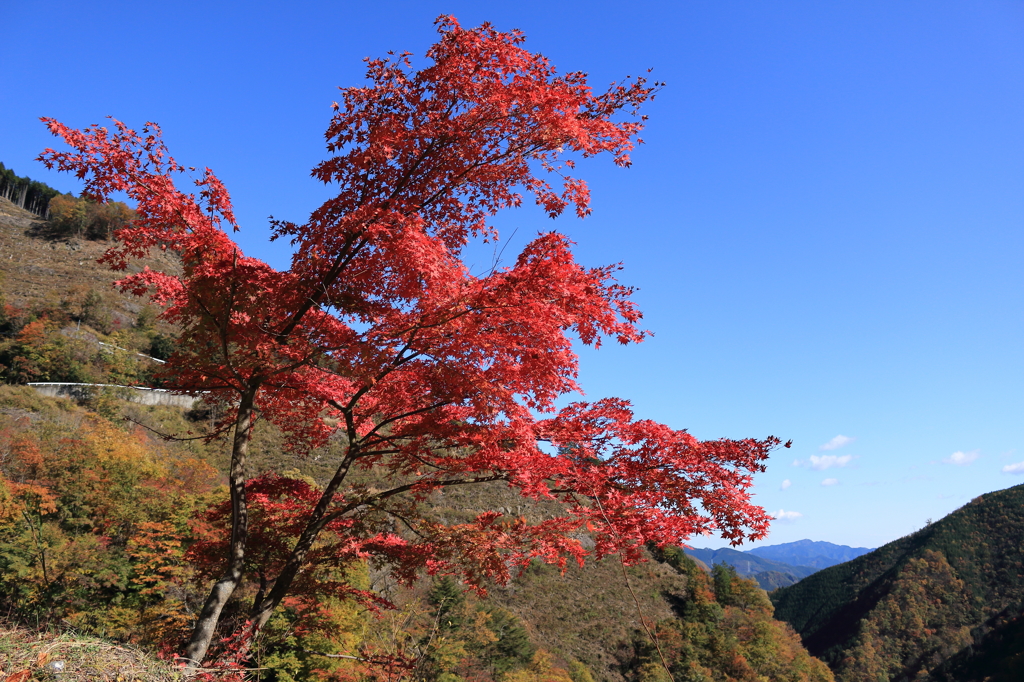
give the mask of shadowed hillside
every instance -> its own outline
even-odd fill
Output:
[[[998,629],[1019,627],[1015,618],[1004,617],[1000,625],[998,614],[1021,603],[1024,593],[1024,485],[981,496],[934,524],[845,564],[828,568],[771,595],[779,617],[796,627],[810,651],[829,663],[841,681],[933,679],[953,679],[939,667],[955,657],[966,665],[978,646],[993,652],[1004,645]]]

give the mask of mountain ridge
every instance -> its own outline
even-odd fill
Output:
[[[692,548],[685,550],[688,555],[708,566],[723,562],[735,568],[740,576],[756,580],[761,588],[770,591],[793,584],[821,569],[848,561],[873,550],[866,548],[857,548],[820,541],[805,540],[758,547],[744,551],[728,548],[713,549],[707,548]]]

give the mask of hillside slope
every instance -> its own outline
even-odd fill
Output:
[[[25,381],[142,383],[148,378],[132,358],[156,333],[139,300],[120,295],[110,287],[115,274],[95,262],[108,243],[55,237],[41,220],[0,201],[0,374],[0,487],[0,613],[14,623],[56,622],[152,650],[176,648],[208,588],[199,572],[203,556],[188,554],[211,521],[202,513],[224,499],[225,443],[201,440],[216,419],[211,406],[191,410],[125,403],[117,393],[73,401],[38,395]],[[494,586],[487,601],[463,594],[460,587],[425,578],[405,592],[390,581],[387,567],[358,565],[344,576],[348,584],[391,597],[399,608],[378,619],[328,593],[315,595],[316,609],[308,613],[286,603],[262,640],[259,667],[275,680],[335,679],[344,662],[349,680],[377,679],[352,668],[352,653],[385,656],[400,650],[421,662],[417,677],[422,680],[655,682],[666,678],[661,659],[647,637],[643,621],[656,633],[675,680],[758,682],[829,682],[833,676],[821,662],[810,657],[791,628],[772,618],[772,606],[762,590],[720,568],[711,575],[671,548],[642,565],[624,569],[615,557],[562,572],[538,562],[508,586]],[[252,436],[248,464],[253,474],[270,471],[284,479],[322,488],[333,472],[341,446],[335,442],[309,453],[290,453],[273,426],[261,419]],[[525,501],[501,483],[452,489],[432,496],[431,520],[446,524],[464,522],[487,510],[537,519],[551,513],[550,503]],[[227,610],[242,613],[255,587],[241,588]],[[439,593],[459,598],[459,613],[450,606],[441,620]],[[173,271],[177,264],[162,255],[149,264]],[[182,441],[162,441],[163,433],[191,436]],[[367,482],[389,472],[373,470],[361,474]],[[47,552],[38,549],[41,531],[47,534]],[[124,345],[124,358],[108,349]]]
[[[107,267],[96,262],[109,246],[109,242],[74,238],[52,233],[46,221],[0,197],[0,281],[7,303],[22,308],[56,304],[72,295],[95,291],[107,298],[113,318],[122,326],[131,326],[143,306],[141,299],[117,293],[111,283],[120,276]],[[129,272],[136,272],[146,266],[174,273],[180,272],[180,264],[172,254],[158,253],[132,267]]]
[[[936,523],[852,561],[826,569],[772,595],[778,617],[790,623],[801,635],[809,651],[827,662],[837,674],[837,679],[846,682],[873,680],[947,679],[939,668],[944,662],[961,654],[967,659],[972,655],[967,650],[997,628],[990,619],[1024,601],[1024,485],[981,496]]]
[[[937,682],[1018,682],[1024,679],[1024,602],[1004,610],[979,627],[972,629],[972,643],[932,671],[932,678]]]

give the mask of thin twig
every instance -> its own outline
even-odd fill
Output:
[[[662,664],[670,679],[675,680],[665,658],[655,633],[652,632],[643,615],[640,603],[630,583],[626,569],[625,562],[620,551],[618,556],[620,561],[620,566],[625,584],[636,606],[640,621],[648,636],[655,646]],[[606,523],[621,543],[622,539],[621,537],[609,519],[598,496],[595,494],[593,498],[597,505]]]

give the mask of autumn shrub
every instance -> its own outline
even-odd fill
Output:
[[[185,580],[190,572],[182,558],[189,519],[214,481],[215,471],[200,460],[188,460],[163,451],[138,431],[126,432],[82,410],[37,412],[8,407],[0,415],[0,605],[11,618],[36,621],[64,622],[82,630],[151,644],[178,636],[185,623]]]
[[[122,202],[113,201],[104,203],[96,202],[84,197],[75,197],[69,194],[59,194],[50,199],[48,216],[50,227],[57,234],[82,238],[110,240],[115,230],[127,226],[135,216],[135,212]]]

